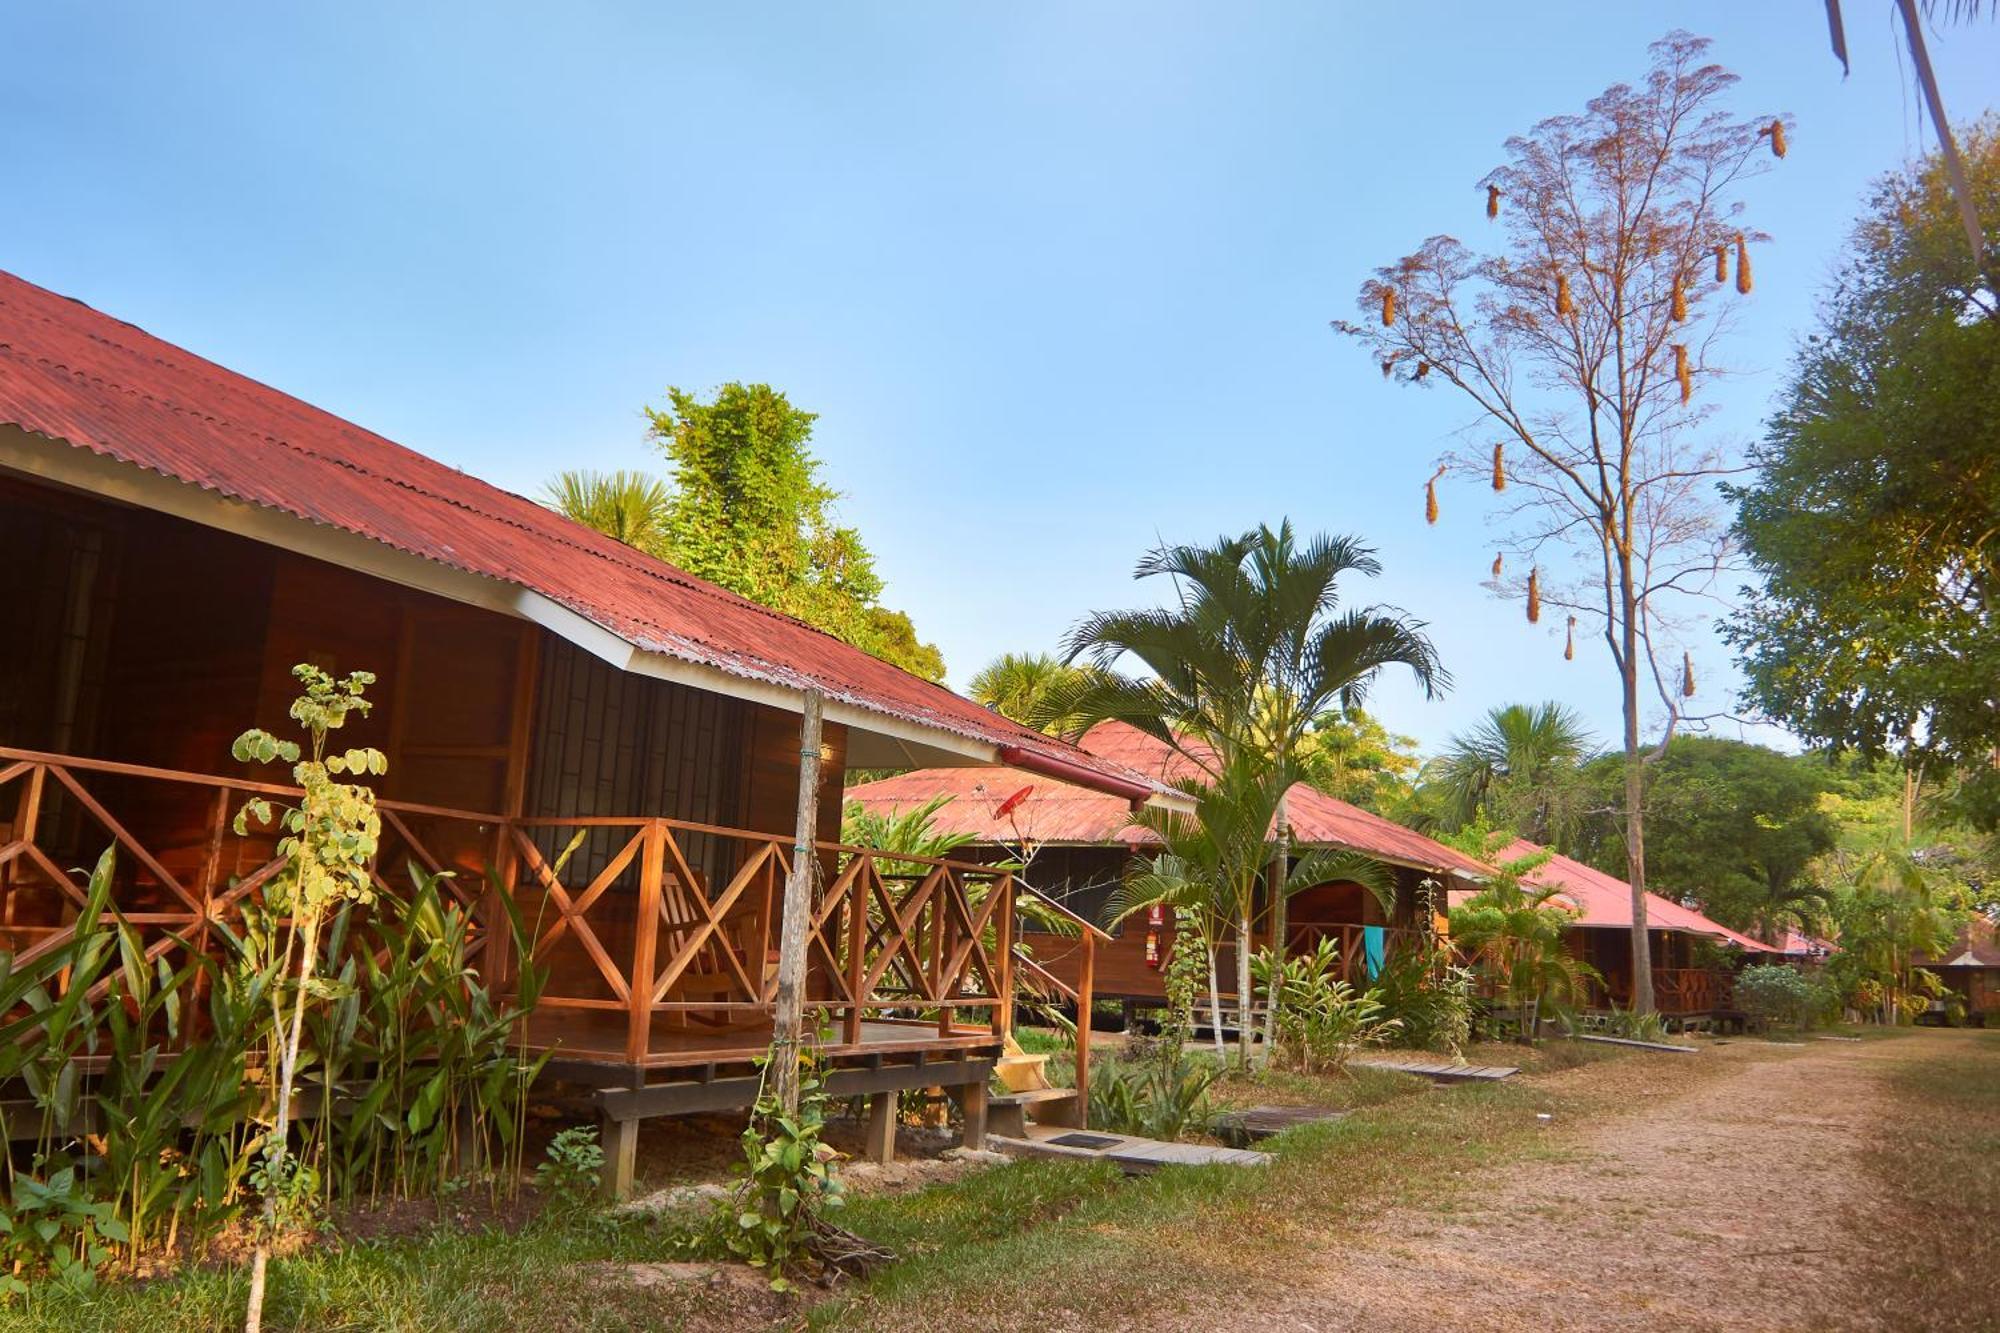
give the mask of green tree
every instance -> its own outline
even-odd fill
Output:
[[[1251,1021],[1253,928],[1264,884],[1263,872],[1278,850],[1272,834],[1288,777],[1260,754],[1245,750],[1200,778],[1176,784],[1196,805],[1192,815],[1149,805],[1132,816],[1132,824],[1146,831],[1160,850],[1136,858],[1128,875],[1106,906],[1109,925],[1156,904],[1168,906],[1197,933],[1207,954],[1211,1012],[1216,1050],[1221,1053],[1218,954],[1233,930],[1240,1058],[1247,1069],[1254,1035]],[[1392,911],[1395,883],[1382,865],[1362,855],[1323,849],[1304,856],[1279,893],[1337,880],[1362,884]]]
[[[1391,732],[1363,708],[1356,706],[1328,709],[1313,720],[1301,743],[1299,761],[1303,781],[1328,795],[1385,816],[1401,810],[1410,797],[1420,765],[1415,738]]]
[[[1005,652],[973,676],[967,692],[974,700],[1017,722],[1051,731],[1069,731],[1074,720],[1050,715],[1047,705],[1053,691],[1059,688],[1075,689],[1088,669],[1073,666],[1050,654]]]
[[[1818,757],[1786,755],[1765,747],[1720,737],[1684,736],[1675,738],[1647,774],[1646,809],[1654,830],[1647,849],[1652,878],[1669,896],[1695,899],[1706,913],[1726,925],[1773,939],[1790,924],[1810,928],[1827,914],[1829,899],[1815,872],[1815,862],[1836,847],[1839,827],[1821,803],[1831,775]],[[1623,874],[1623,838],[1615,820],[1600,815],[1584,833],[1583,857],[1611,874]],[[1598,761],[1586,773],[1598,810],[1613,808],[1623,775],[1614,762]]]
[[[1318,720],[1333,706],[1359,707],[1378,674],[1389,665],[1408,668],[1429,697],[1449,682],[1421,625],[1399,612],[1379,607],[1342,609],[1340,581],[1346,575],[1380,573],[1374,551],[1353,538],[1320,536],[1300,544],[1288,520],[1204,545],[1160,546],[1141,560],[1135,577],[1167,579],[1175,591],[1171,606],[1094,613],[1077,626],[1067,645],[1067,661],[1089,660],[1094,670],[1050,689],[1043,706],[1047,716],[1070,718],[1077,729],[1108,718],[1124,721],[1178,748],[1212,779],[1245,765],[1274,784],[1276,845],[1270,859],[1273,938],[1284,939],[1290,842],[1285,793],[1304,776],[1303,752]],[[1239,953],[1241,994],[1249,992],[1247,944]],[[1129,659],[1144,675],[1124,675],[1117,669]],[[1245,1032],[1242,1047],[1247,1061],[1252,1035]],[[1274,992],[1269,1014],[1275,1026],[1277,1005]]]
[[[1525,885],[1523,877],[1548,862],[1552,854],[1547,849],[1505,862],[1497,857],[1513,836],[1477,819],[1446,839],[1452,846],[1496,868],[1494,876],[1475,894],[1450,910],[1451,940],[1500,997],[1519,1009],[1522,1038],[1532,1038],[1543,1001],[1571,1006],[1583,998],[1595,971],[1568,952],[1565,936],[1577,913],[1552,902],[1559,889]]]
[[[610,473],[576,470],[561,472],[544,487],[544,503],[573,520],[624,543],[662,558],[669,547],[668,520],[672,492],[663,480],[642,472],[622,470]]]
[[[1536,705],[1514,704],[1495,708],[1471,731],[1454,735],[1427,782],[1433,786],[1442,828],[1460,829],[1481,818],[1541,844],[1566,847],[1582,820],[1584,799],[1580,777],[1582,765],[1595,749],[1595,742],[1580,716],[1567,706],[1552,701]]]
[[[1745,551],[1760,580],[1724,631],[1741,656],[1748,702],[1810,742],[1901,756],[1907,769],[1962,764],[1988,824],[2000,823],[2000,776],[1987,761],[2000,745],[2000,718],[1990,683],[2000,676],[2000,631],[1992,612],[2000,516],[2000,304],[1958,235],[1956,211],[1940,163],[1934,158],[1879,181],[1815,331],[1800,349],[1783,402],[1754,458],[1755,479],[1734,493]],[[2000,120],[1990,119],[1965,133],[1966,158],[1983,217],[2000,220]]]
[[[821,463],[809,449],[815,414],[799,410],[770,385],[724,384],[709,402],[679,388],[669,388],[667,408],[648,408],[649,433],[672,464],[672,485],[639,473],[560,473],[544,490],[547,502],[571,518],[677,565],[688,572],[814,626],[931,681],[942,680],[946,667],[936,646],[921,641],[907,615],[880,604],[883,582],[857,530],[839,524],[832,509],[840,494],[820,480]]]

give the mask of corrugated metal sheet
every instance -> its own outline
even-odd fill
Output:
[[[1122,801],[1016,770],[927,769],[849,788],[847,797],[878,813],[894,813],[942,795],[951,799],[933,820],[939,830],[965,834],[981,842],[1016,842],[1023,838],[1044,842],[1143,844],[1151,835],[1131,825]],[[1430,871],[1478,879],[1491,873],[1486,866],[1414,831],[1300,784],[1292,789],[1289,806],[1294,838],[1302,845],[1342,848]],[[1153,737],[1123,723],[1107,722],[1092,728],[1079,742],[1084,750],[1166,784],[1199,775],[1197,768],[1183,755]],[[999,806],[1024,787],[1031,792],[1008,816],[999,815]]]
[[[1565,856],[1554,853],[1548,862],[1522,876],[1522,882],[1536,887],[1557,889],[1557,898],[1582,912],[1576,924],[1583,927],[1631,929],[1633,921],[1632,888],[1627,882]],[[1731,943],[1752,952],[1776,952],[1767,945],[1728,928],[1679,903],[1648,890],[1647,897],[1648,928],[1697,934]],[[1546,850],[1523,838],[1515,841],[1495,855],[1500,862],[1514,862]]]
[[[242,501],[372,539],[439,564],[532,589],[637,647],[782,687],[816,690],[862,709],[973,740],[1067,758],[1129,782],[1130,776],[798,622],[707,583],[543,508],[11,274],[0,273],[0,422]]]

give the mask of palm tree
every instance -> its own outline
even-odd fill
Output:
[[[1176,596],[1170,607],[1094,613],[1078,626],[1065,645],[1067,662],[1090,661],[1091,673],[1050,687],[1037,716],[1069,718],[1072,732],[1108,718],[1123,721],[1174,746],[1214,780],[1240,761],[1263,768],[1276,791],[1276,834],[1271,895],[1274,938],[1283,941],[1290,825],[1283,795],[1305,774],[1300,753],[1316,719],[1330,707],[1360,707],[1381,669],[1397,664],[1410,670],[1429,698],[1450,682],[1420,624],[1397,610],[1377,607],[1342,610],[1339,583],[1346,574],[1378,575],[1381,567],[1372,550],[1354,538],[1319,536],[1300,544],[1288,519],[1275,531],[1266,526],[1207,545],[1159,546],[1140,561],[1135,578],[1168,578]],[[1274,1034],[1278,1005],[1274,989],[1267,1009]],[[1127,676],[1117,669],[1129,660],[1145,673]],[[1247,994],[1247,957],[1241,960]]]
[[[647,473],[621,470],[606,474],[588,470],[562,471],[544,486],[543,503],[571,519],[626,544],[655,555],[664,555],[669,544],[667,522],[672,493],[666,482]]]
[[[993,660],[972,678],[967,691],[971,698],[1013,720],[1048,730],[1061,730],[1068,719],[1044,716],[1044,705],[1052,689],[1065,682],[1073,682],[1085,672],[1050,654],[1008,652]]]
[[[1952,21],[1976,21],[1989,11],[2000,15],[2000,5],[1990,0],[1922,0],[1923,17],[1919,16],[1919,0],[1894,0],[1913,64],[1915,75],[1938,137],[1947,177],[1959,206],[1962,221],[1975,262],[1992,283],[1997,277],[1959,148],[1953,134],[1923,34],[1922,17],[1936,18],[1941,10]],[[1845,36],[1841,0],[1826,0],[1831,48],[1846,72],[1851,70]]]
[[[1207,954],[1212,1035],[1218,1056],[1222,1054],[1218,955],[1229,934],[1234,933],[1240,1058],[1247,1069],[1251,1053],[1251,952],[1261,876],[1274,851],[1273,826],[1282,797],[1282,775],[1254,753],[1244,753],[1203,780],[1187,780],[1178,785],[1196,806],[1192,814],[1149,806],[1132,815],[1132,824],[1150,834],[1161,850],[1140,858],[1106,905],[1105,918],[1110,926],[1154,905],[1166,906],[1190,920]],[[1394,879],[1380,863],[1359,854],[1321,849],[1301,859],[1284,891],[1337,880],[1362,884],[1390,911],[1394,902]]]
[[[1567,951],[1563,937],[1575,914],[1551,902],[1559,890],[1554,886],[1538,888],[1524,885],[1520,877],[1551,858],[1546,850],[1503,864],[1491,855],[1507,834],[1481,839],[1476,853],[1494,864],[1498,873],[1480,892],[1451,911],[1451,940],[1494,985],[1502,998],[1519,1009],[1522,1039],[1531,1039],[1542,1000],[1552,998],[1566,1004],[1578,1000],[1595,971]]]
[[[1430,782],[1441,800],[1441,823],[1450,831],[1465,827],[1483,813],[1498,826],[1509,827],[1534,841],[1560,845],[1574,830],[1577,813],[1571,805],[1574,778],[1595,747],[1593,739],[1576,711],[1552,701],[1534,705],[1514,704],[1492,709],[1476,729],[1453,737]]]

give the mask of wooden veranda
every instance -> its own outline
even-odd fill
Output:
[[[543,992],[519,1031],[527,1051],[550,1053],[547,1077],[587,1086],[607,1125],[615,1185],[629,1184],[636,1122],[649,1116],[749,1106],[758,1090],[754,1062],[771,1043],[783,885],[794,853],[789,837],[664,818],[527,818],[382,799],[383,844],[371,872],[389,900],[409,895],[413,868],[436,876],[476,923],[479,969],[499,994],[515,997],[524,964],[544,974]],[[929,1087],[951,1090],[964,1108],[969,1140],[982,1133],[987,1079],[1012,1029],[1017,984],[1073,1002],[1080,1020],[1075,1090],[1088,1098],[1091,964],[1099,931],[1047,901],[1042,909],[1072,921],[1084,963],[1079,985],[1052,979],[1020,947],[1015,903],[1022,890],[1008,869],[817,842],[805,962],[806,1008],[826,1024],[818,1041],[835,1093],[868,1096]],[[0,746],[0,947],[23,965],[74,937],[87,903],[76,853],[111,846],[118,856],[111,918],[139,929],[149,957],[204,947],[217,924],[239,922],[245,902],[280,867],[269,835],[236,836],[230,827],[236,809],[253,796],[285,802],[299,793],[277,784]],[[516,956],[498,895],[509,895],[530,944],[527,959]]]

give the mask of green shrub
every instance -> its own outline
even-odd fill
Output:
[[[1399,1024],[1393,1044],[1458,1056],[1470,1040],[1473,1021],[1473,989],[1476,975],[1470,969],[1453,965],[1434,948],[1401,950],[1391,955],[1375,980],[1374,991],[1378,994],[1385,1016]]]
[[[1745,968],[1735,979],[1736,1003],[1749,1018],[1761,1026],[1777,1026],[1804,1029],[1829,1021],[1837,1014],[1839,998],[1833,986],[1827,979],[1784,964],[1768,964]]]
[[[1338,1073],[1357,1050],[1386,1041],[1401,1029],[1401,1020],[1386,1014],[1379,989],[1360,992],[1339,977],[1339,948],[1335,940],[1323,937],[1313,951],[1279,962],[1268,949],[1252,960],[1252,970],[1267,993],[1275,988],[1278,997],[1277,1040],[1270,1058],[1275,1065],[1305,1073]]]
[[[574,1126],[555,1135],[545,1150],[545,1160],[536,1168],[535,1185],[556,1204],[578,1210],[588,1206],[598,1193],[605,1158],[595,1126]]]
[[[1207,1095],[1219,1072],[1213,1064],[1198,1058],[1184,1057],[1172,1065],[1107,1063],[1092,1075],[1088,1121],[1090,1128],[1171,1141],[1190,1129],[1205,1130],[1213,1115]]]

